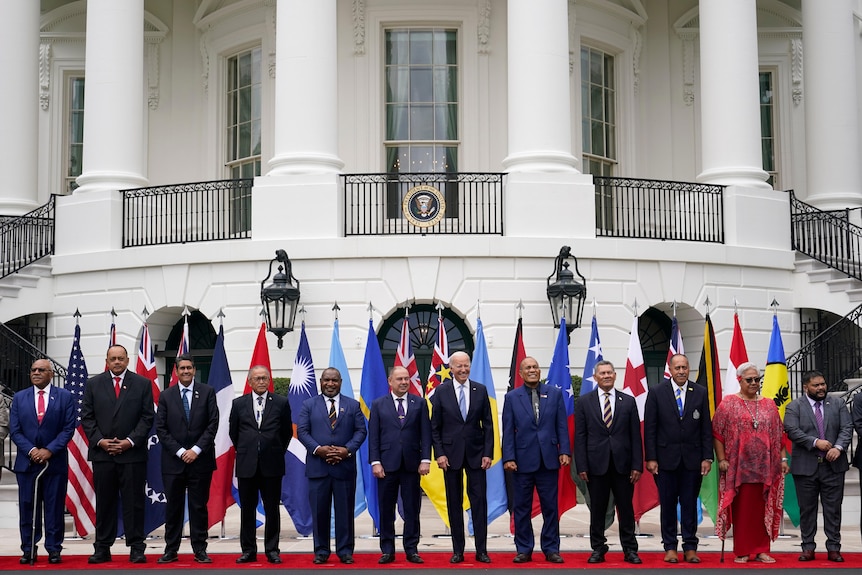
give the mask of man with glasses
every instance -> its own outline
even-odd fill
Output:
[[[265,554],[269,563],[278,564],[282,562],[279,549],[280,519],[279,505],[281,494],[282,479],[285,473],[285,453],[293,434],[290,405],[288,399],[271,391],[271,376],[268,368],[257,364],[248,371],[248,382],[252,391],[233,400],[229,421],[229,436],[236,449],[235,475],[238,481],[239,503],[241,508],[240,533],[241,556],[235,560],[239,564],[257,562],[256,517],[258,498],[262,500],[265,512],[264,541]]]
[[[689,361],[685,355],[675,354],[670,361],[671,379],[650,389],[646,402],[644,417],[644,447],[647,471],[654,475],[659,495],[662,542],[665,552],[664,562],[678,564],[677,541],[677,504],[680,509],[680,521],[684,559],[687,563],[701,563],[697,553],[697,501],[703,476],[709,473],[714,458],[712,429],[706,388],[689,380]]]
[[[49,564],[59,564],[64,536],[64,513],[68,471],[67,445],[73,435],[77,422],[76,403],[69,391],[50,385],[54,374],[51,363],[43,358],[33,362],[30,372],[30,380],[33,385],[15,394],[10,411],[10,428],[12,439],[18,448],[14,469],[18,485],[18,495],[22,557],[19,562],[25,565],[36,558],[36,546],[42,534],[42,515],[44,510],[45,547]],[[47,467],[40,481],[40,490],[36,491],[37,475]]]

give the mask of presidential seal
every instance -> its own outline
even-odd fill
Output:
[[[418,227],[425,228],[435,225],[443,218],[445,211],[445,200],[442,192],[434,186],[428,185],[420,185],[409,189],[402,201],[402,213],[409,222]]]

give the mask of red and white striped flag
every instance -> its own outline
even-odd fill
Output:
[[[405,316],[403,321],[401,335],[394,362],[394,366],[404,367],[408,372],[410,376],[410,384],[409,393],[422,397],[423,395],[423,388],[410,341],[409,318]]]
[[[639,340],[638,317],[635,315],[631,332],[624,382],[623,391],[634,397],[638,407],[641,431],[641,436],[643,439],[644,413],[645,404],[647,397],[647,381],[641,345]],[[649,473],[643,473],[639,481],[635,484],[633,502],[636,522],[648,511],[658,506],[659,502],[657,490],[653,476]],[[674,318],[674,327],[677,322]],[[681,348],[681,337],[679,343]]]
[[[737,393],[740,389],[736,371],[739,366],[748,361],[747,352],[737,313],[734,313],[734,326],[727,369],[723,389],[723,396]]]
[[[71,393],[77,404],[76,408],[78,425],[68,446],[68,487],[66,497],[66,506],[73,518],[77,534],[82,537],[95,532],[95,499],[92,466],[87,459],[89,444],[81,424],[81,407],[88,375],[86,363],[80,347],[80,326],[76,324],[66,378],[65,388]]]

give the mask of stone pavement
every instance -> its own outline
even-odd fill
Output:
[[[5,469],[0,482],[0,556],[18,555],[20,542],[18,531],[17,488],[13,474]],[[842,550],[849,552],[862,552],[862,539],[860,533],[860,495],[858,470],[851,468],[847,475],[842,522]],[[589,520],[587,505],[580,504],[563,516],[561,523],[561,548],[563,552],[589,552],[588,528]],[[445,535],[445,526],[429,501],[425,498],[422,509],[422,537],[419,551],[451,552],[451,542]],[[210,530],[209,553],[239,554],[239,509],[234,506],[229,509],[224,522]],[[312,555],[312,541],[297,534],[286,512],[282,508],[282,526],[281,549],[282,553],[300,553]],[[640,523],[640,550],[645,551],[662,551],[660,536],[658,509],[653,509],[643,516]],[[488,550],[494,552],[514,552],[514,543],[509,531],[508,514],[490,524]],[[372,523],[367,513],[363,513],[356,521],[356,551],[378,553],[378,540],[372,536]],[[778,552],[798,552],[800,543],[799,531],[785,518],[784,535],[772,544],[772,550]],[[92,554],[92,538],[81,540],[70,536],[73,531],[71,519],[67,516],[67,537],[64,553],[87,555]],[[706,516],[699,528],[700,551],[720,551],[721,543],[713,534],[713,524]],[[162,553],[164,546],[161,529],[153,533],[148,542],[148,553],[158,555]],[[618,533],[614,524],[608,531],[608,541],[612,552],[620,552]],[[817,540],[819,552],[825,552],[825,541],[820,523]],[[121,556],[127,552],[119,541],[114,548],[114,554]],[[537,540],[541,527],[541,517],[533,519]],[[180,552],[190,552],[190,544],[184,540]],[[729,539],[726,544],[727,553],[733,548]],[[469,553],[474,547],[469,540],[467,546]]]

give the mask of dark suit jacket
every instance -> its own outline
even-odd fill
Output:
[[[615,389],[615,407],[611,426],[609,429],[604,422],[599,404],[599,387],[593,391],[579,398],[575,405],[575,445],[574,452],[577,471],[595,475],[604,475],[609,471],[612,454],[614,469],[621,474],[628,474],[631,470],[643,471],[643,457],[640,421],[637,405],[633,397]]]
[[[856,432],[858,437],[862,438],[862,394],[857,393],[853,398],[851,414],[852,423]],[[857,447],[854,453],[852,462],[855,467],[862,469],[862,451],[857,443]]]
[[[812,447],[819,434],[813,409],[805,394],[787,405],[784,418],[784,427],[788,437],[793,443],[791,463],[791,473],[795,475],[814,475],[818,469],[821,453]],[[825,438],[835,446],[841,446],[843,450],[841,456],[833,462],[828,463],[833,472],[840,473],[846,472],[849,468],[847,453],[849,449],[853,430],[853,423],[849,412],[843,400],[827,398],[822,403],[824,422]]]
[[[359,403],[354,399],[341,394],[339,401],[339,408],[335,428],[331,426],[328,414],[328,405],[323,395],[308,398],[303,403],[297,423],[297,437],[306,448],[306,477],[317,478],[329,476],[340,479],[345,479],[356,475],[356,461],[355,454],[367,436],[366,422]],[[332,445],[346,447],[351,456],[336,465],[330,465],[322,458],[313,454],[314,450],[321,445]]]
[[[71,439],[77,424],[77,415],[76,402],[67,390],[51,385],[47,407],[41,423],[39,425],[35,408],[35,386],[26,388],[16,393],[13,399],[10,410],[10,435],[17,448],[17,454],[13,470],[17,473],[32,471],[41,471],[44,465],[32,463],[28,454],[34,448],[46,448],[52,453],[48,470],[44,473],[53,475],[66,474],[68,470],[68,461],[67,444]]]
[[[493,458],[494,436],[493,417],[491,413],[489,397],[485,385],[469,380],[470,399],[466,422],[461,416],[457,400],[453,381],[447,381],[436,388],[431,400],[431,428],[434,457],[447,456],[450,468],[458,469],[468,467],[476,469],[480,468],[482,457]]]
[[[409,393],[405,395],[406,415],[403,426],[399,421],[395,404],[391,392],[373,401],[368,424],[369,462],[380,461],[385,472],[393,472],[402,469],[411,472],[418,472],[418,468],[422,460],[431,460],[431,432],[427,401]]]
[[[163,474],[181,474],[188,468],[203,471],[212,471],[216,469],[214,441],[218,429],[219,417],[215,391],[209,386],[195,381],[193,385],[189,421],[186,421],[179,384],[174,385],[163,391],[160,395],[156,420],[156,428],[161,446],[161,469]],[[202,450],[196,460],[188,466],[176,454],[181,448],[189,449],[196,445]]]
[[[93,461],[112,461],[119,463],[146,462],[148,454],[148,440],[154,419],[154,411],[152,389],[152,382],[142,376],[127,370],[125,374],[119,399],[115,396],[113,375],[110,371],[106,371],[89,379],[85,387],[81,413],[81,423],[89,441],[89,451],[88,460]],[[133,448],[113,457],[96,445],[103,438],[111,439],[115,437],[119,439],[129,438],[134,444]]]
[[[511,391],[506,394],[502,418],[502,462],[515,461],[518,467],[518,472],[530,473],[538,470],[542,461],[546,469],[559,469],[559,454],[571,455],[571,449],[566,412],[561,390],[555,386],[540,384],[538,388],[539,396],[539,418],[536,422],[528,386],[524,385]]]
[[[229,421],[229,435],[236,450],[236,460],[235,473],[238,478],[250,478],[256,476],[259,464],[261,473],[265,477],[279,477],[284,475],[285,471],[284,457],[293,433],[290,405],[287,397],[268,392],[266,398],[260,427],[258,427],[253,406],[254,393],[250,392],[233,400]]]
[[[691,471],[700,469],[703,460],[713,459],[713,441],[707,390],[703,387],[689,381],[687,385],[683,417],[680,418],[674,392],[675,383],[668,380],[649,390],[644,413],[644,443],[645,457],[647,461],[654,460],[658,461],[659,469],[669,471],[683,467]]]

